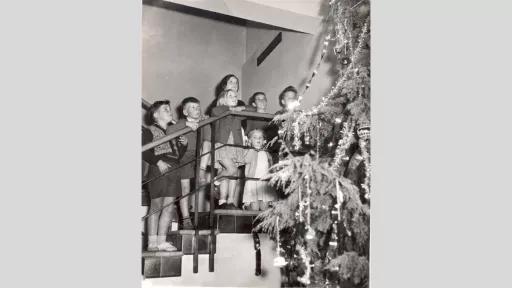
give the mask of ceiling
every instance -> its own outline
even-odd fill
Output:
[[[221,14],[238,18],[301,32],[315,34],[323,18],[316,16],[322,13],[324,0],[229,0],[166,0],[164,1]]]

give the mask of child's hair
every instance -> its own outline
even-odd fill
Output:
[[[181,105],[182,109],[185,109],[186,105],[186,104],[191,103],[195,103],[200,104],[200,102],[197,98],[193,97],[186,97],[186,98],[182,100]]]
[[[266,98],[266,94],[263,92],[255,92],[249,99],[248,103],[249,105],[253,105],[255,102],[255,97],[259,95],[261,95],[265,96],[265,100]]]
[[[251,130],[248,134],[248,135],[249,140],[255,132],[259,132],[263,134],[264,134],[264,131],[262,129],[258,128]]]
[[[187,117],[184,115],[184,111],[186,107],[186,104],[191,103],[195,103],[200,104],[200,102],[197,98],[193,97],[187,97],[183,99],[180,104],[178,108],[177,106],[177,110],[179,114],[180,119],[184,119]]]
[[[239,78],[233,74],[229,74],[225,76],[224,76],[217,86],[216,85],[215,94],[218,98],[220,95],[220,93],[224,91],[230,78],[234,77],[237,81],[237,90],[234,92],[238,92],[240,83]]]
[[[156,119],[154,118],[154,114],[160,107],[164,105],[169,105],[170,107],[170,101],[168,100],[161,100],[154,102],[149,108],[146,113],[146,121],[148,125],[152,125],[152,124],[156,123]]]
[[[217,99],[217,106],[226,105],[227,105],[225,99],[228,93],[228,92],[232,92],[236,93],[236,91],[231,89],[227,89],[229,90],[223,90],[219,95]]]
[[[287,87],[280,93],[279,98],[279,105],[283,107],[284,107],[284,103],[283,105],[282,101],[284,97],[285,93],[290,92],[290,91],[295,93],[296,94],[298,93],[297,89],[293,86],[292,87],[291,85]]]

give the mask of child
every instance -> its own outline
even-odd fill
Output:
[[[241,126],[241,117],[229,116],[218,121],[215,125],[215,148],[224,144],[230,144],[243,145],[243,138]],[[238,147],[225,146],[215,150],[216,168],[222,169],[217,178],[224,176],[237,176],[238,172],[237,167],[242,163],[236,163],[236,159],[240,159],[243,155],[243,149]],[[217,106],[212,109],[212,116],[218,116],[227,111],[254,111],[256,108],[249,106],[237,106],[237,93],[233,90],[229,89],[221,92],[219,96]],[[221,182],[215,181],[215,185],[220,185],[220,192],[219,209],[238,209],[235,196],[237,180],[226,180]]]
[[[268,170],[272,164],[272,159],[269,153],[263,150],[262,149],[265,143],[263,130],[259,129],[254,129],[249,132],[249,138],[250,146],[255,149],[247,149],[244,156],[245,168],[245,176],[251,178],[260,178],[267,174]],[[250,210],[260,211],[267,209],[269,202],[277,200],[276,194],[267,181],[246,180],[243,198],[244,206],[248,206]]]
[[[267,99],[266,95],[262,92],[257,92],[253,94],[253,95],[249,100],[249,105],[250,105],[256,108],[256,112],[261,113],[267,113],[266,109],[267,107]],[[247,127],[246,131],[251,131],[255,129],[261,129],[265,132],[263,133],[266,134],[265,131],[267,129],[269,121],[268,120],[252,119],[247,119]]]
[[[155,213],[148,217],[148,251],[174,251],[178,249],[170,243],[166,242],[166,238],[174,206],[173,202],[181,193],[179,170],[176,170],[163,176],[157,177],[178,165],[182,148],[186,143],[186,139],[180,139],[181,145],[174,140],[169,141],[146,151],[143,154],[144,160],[150,164],[148,174],[148,179],[155,179],[149,183],[150,207],[150,213],[161,209],[163,211]],[[147,113],[151,126],[143,131],[143,145],[157,140],[165,136],[165,132],[169,124],[173,120],[169,101],[156,101],[149,109]]]
[[[181,102],[182,111],[186,119],[180,119],[176,124],[169,127],[166,132],[168,135],[190,126],[194,131],[197,129],[199,121],[207,119],[201,115],[200,101],[196,98],[192,97],[187,97]],[[184,135],[187,139],[188,144],[185,151],[181,162],[184,163],[196,158],[196,142],[210,141],[210,129],[209,125],[201,127],[201,139],[197,140],[197,136],[196,132],[190,132]],[[195,172],[196,162],[194,161],[182,167],[180,172],[181,178],[182,195],[186,195],[190,193],[191,182],[190,180],[195,177]],[[195,203],[195,195],[191,195],[190,197],[184,197],[180,202],[180,206],[183,218],[183,229],[189,230],[194,228],[189,217],[189,203]],[[198,199],[199,211],[203,211],[204,201],[204,190],[197,191]],[[200,170],[200,173],[204,173],[204,170]]]
[[[297,89],[293,86],[288,86],[280,93],[279,98],[279,103],[282,108],[282,109],[276,112],[275,115],[280,115],[295,109],[296,108],[298,104]]]

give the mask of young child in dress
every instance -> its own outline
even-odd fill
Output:
[[[242,118],[230,115],[218,121],[215,125],[215,148],[225,144],[230,144],[243,145],[242,124]],[[243,148],[237,147],[225,146],[215,150],[216,168],[221,170],[216,179],[225,176],[238,176],[238,171],[237,167],[243,163],[237,163],[238,159],[242,159],[244,151]],[[217,106],[212,109],[212,116],[218,116],[227,111],[255,111],[256,109],[251,106],[237,106],[238,99],[236,91],[229,89],[221,92],[218,98]],[[216,180],[215,184],[220,186],[220,190],[219,209],[239,209],[236,204],[235,194],[236,190],[237,180],[229,180],[223,179],[223,181]]]
[[[245,175],[249,178],[262,178],[268,171],[272,164],[272,156],[266,151],[262,150],[265,143],[263,130],[259,129],[254,129],[249,132],[249,140],[250,146],[255,149],[247,149],[244,156],[243,160],[245,163]],[[269,203],[277,199],[276,193],[268,183],[268,181],[260,181],[247,179],[245,185],[243,199],[244,206],[248,207],[249,210],[261,211],[267,209]]]
[[[178,120],[176,124],[168,127],[166,134],[168,135],[178,131],[188,126],[194,130],[182,136],[187,139],[187,145],[180,163],[188,162],[196,158],[196,142],[210,141],[210,129],[209,125],[203,126],[201,129],[201,139],[197,140],[197,135],[195,131],[197,129],[199,121],[206,119],[201,113],[200,101],[196,98],[192,97],[187,97],[182,101],[181,106],[183,114],[186,118]],[[181,181],[182,195],[186,195],[190,193],[191,189],[191,179],[195,177],[195,171],[196,163],[192,162],[181,168],[180,174],[181,176]],[[189,214],[189,203],[195,203],[195,195],[191,195],[190,197],[185,197],[180,200],[180,204],[183,220],[183,229],[194,229]],[[199,211],[203,211],[204,201],[204,190],[197,191]],[[204,170],[201,170],[204,174]]]
[[[148,251],[174,251],[178,249],[166,241],[166,237],[174,208],[174,204],[170,205],[175,199],[181,195],[180,176],[179,170],[175,170],[160,177],[157,177],[178,166],[179,161],[182,154],[182,147],[187,144],[185,139],[181,139],[177,141],[174,139],[143,152],[143,159],[149,164],[148,179],[155,179],[149,183],[150,209],[150,213],[162,209],[161,212],[155,213],[148,217]],[[151,105],[147,113],[150,125],[148,129],[143,130],[143,145],[157,140],[165,136],[166,129],[171,124],[173,120],[169,101],[157,101]]]

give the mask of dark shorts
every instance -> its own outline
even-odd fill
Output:
[[[190,179],[195,177],[195,162],[192,162],[182,167],[180,172],[181,176],[181,179]]]
[[[181,196],[181,191],[180,172],[181,171],[177,170],[172,172],[158,178],[152,181],[148,184],[150,198],[154,199],[162,197],[177,197]],[[149,169],[148,175],[148,179],[153,179],[161,174],[157,166],[151,165]]]

